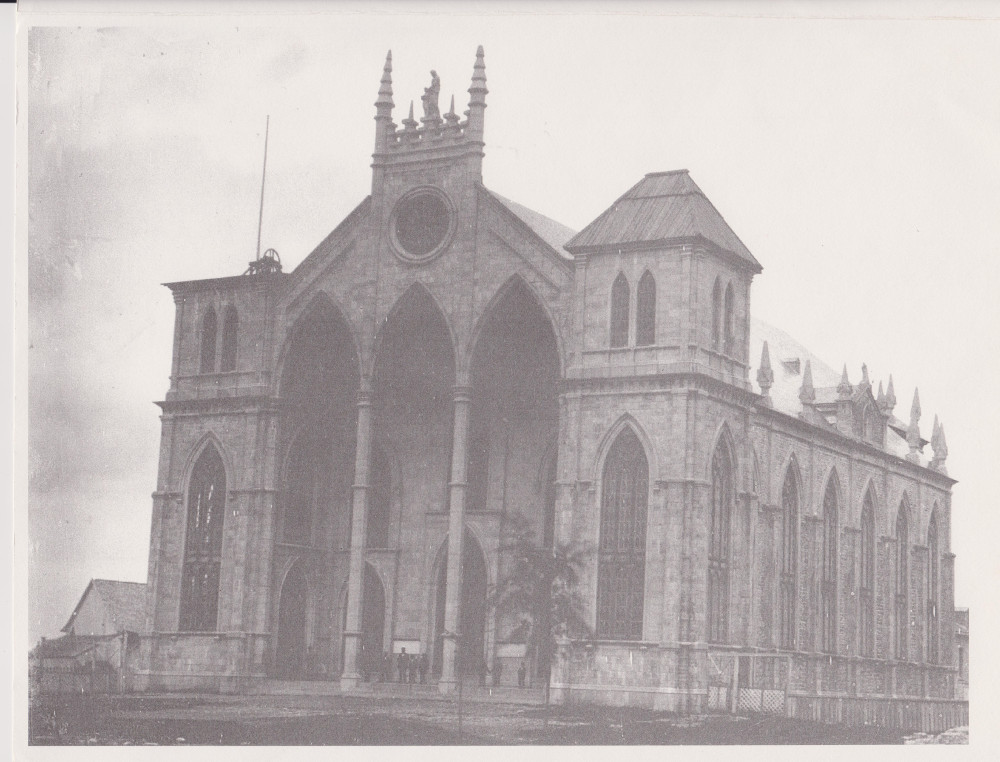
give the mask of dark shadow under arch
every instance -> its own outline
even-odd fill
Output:
[[[281,679],[301,679],[305,676],[306,664],[306,613],[308,590],[304,572],[300,563],[295,563],[288,571],[282,584],[279,600],[275,662],[275,675]]]
[[[485,556],[479,543],[471,532],[466,528],[463,541],[462,576],[462,586],[460,605],[457,676],[485,675],[485,645],[488,579]],[[447,540],[446,536],[437,573],[434,644],[432,668],[435,678],[440,676],[443,663],[443,639],[440,634],[444,632],[447,589]]]

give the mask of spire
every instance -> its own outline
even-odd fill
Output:
[[[769,392],[774,380],[774,376],[769,357],[769,350],[767,342],[765,340],[763,344],[760,363],[757,374],[757,381],[760,388],[763,401],[769,408],[773,405]]]
[[[861,386],[870,387],[871,385],[869,377],[867,365],[863,363],[861,368],[862,374]]]
[[[470,97],[466,133],[471,139],[482,140],[484,128],[484,112],[486,105],[485,97],[487,93],[484,56],[483,48],[480,44],[477,49],[476,60],[471,84],[469,89]]]
[[[884,406],[885,398],[885,394],[883,390],[883,385],[880,379],[876,401],[878,406],[881,410]]]
[[[390,113],[394,105],[392,98],[392,62],[391,49],[387,54],[385,62],[376,104],[378,114],[382,115],[383,110],[386,110],[386,116]]]
[[[919,420],[921,413],[918,390],[915,387],[913,401],[911,406],[910,421],[907,430],[907,440],[910,450],[907,459],[917,462],[919,458],[918,453],[921,447],[921,439],[919,429]]]
[[[394,106],[392,98],[392,75],[391,50],[387,53],[377,99],[375,103],[376,109],[376,138],[375,153],[385,150],[391,136],[395,134],[395,126],[392,122],[392,110]]]
[[[933,457],[930,466],[938,471],[946,474],[947,470],[945,464],[948,454],[943,425],[940,424],[936,415],[935,418],[931,443],[933,450]]]
[[[843,370],[840,382],[837,388],[838,394],[841,398],[850,397],[853,390],[848,378],[847,367],[846,369],[846,362],[843,367]]]
[[[799,394],[799,398],[805,408],[812,405],[815,401],[815,391],[813,385],[811,366],[811,361],[807,358],[803,375],[803,379]]]
[[[894,385],[892,375],[890,374],[887,388],[882,406],[882,411],[886,416],[891,416],[896,403],[896,399],[894,391]]]

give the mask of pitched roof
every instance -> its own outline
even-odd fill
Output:
[[[596,250],[608,247],[619,247],[642,243],[665,243],[684,240],[701,239],[734,254],[760,271],[762,267],[689,175],[687,169],[648,174],[565,245],[570,252]]]
[[[571,238],[576,235],[576,231],[558,222],[524,206],[506,198],[491,190],[483,188],[484,191],[502,204],[505,208],[521,220],[540,238],[563,257],[568,259],[572,258],[564,247]]]
[[[135,632],[141,631],[144,625],[147,587],[146,583],[101,579],[93,579],[87,587],[62,631],[69,632],[73,626],[75,619],[88,595],[95,594],[101,599],[115,624],[117,631],[128,630]]]

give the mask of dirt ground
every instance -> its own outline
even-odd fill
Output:
[[[767,744],[896,744],[914,741],[898,731],[873,727],[861,728],[822,724],[769,715],[700,715],[686,717],[671,713],[589,706],[545,707],[495,701],[463,700],[460,717],[458,702],[393,696],[263,696],[145,695],[49,700],[34,707],[31,714],[32,744],[91,745],[464,745]]]

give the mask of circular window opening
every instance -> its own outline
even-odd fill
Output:
[[[396,208],[393,232],[400,249],[412,258],[423,259],[435,252],[446,241],[452,226],[452,213],[446,200],[438,191],[422,190],[401,199]]]

